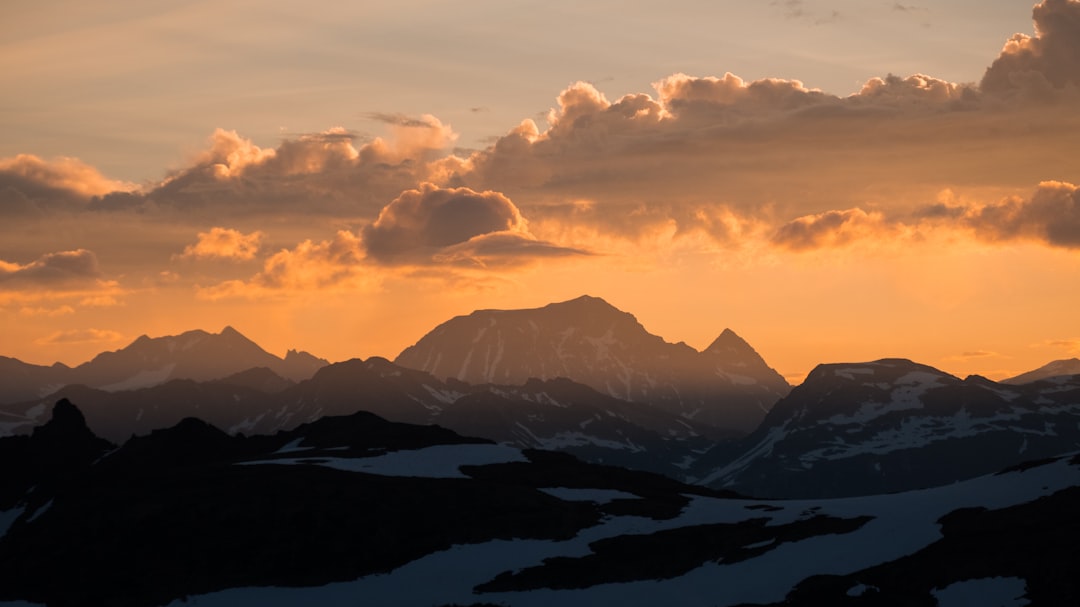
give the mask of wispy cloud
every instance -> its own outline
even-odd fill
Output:
[[[39,345],[64,345],[94,343],[109,343],[118,342],[124,339],[123,335],[116,331],[91,328],[85,329],[76,329],[57,331],[39,339],[35,342]]]

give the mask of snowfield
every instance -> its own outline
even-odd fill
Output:
[[[998,509],[1028,502],[1080,484],[1080,468],[1063,458],[1028,468],[931,489],[896,494],[825,500],[744,500],[694,496],[678,516],[667,521],[635,516],[610,516],[567,541],[503,540],[454,547],[413,561],[389,573],[363,577],[354,581],[307,588],[237,588],[175,601],[171,607],[257,605],[272,607],[319,604],[327,607],[369,604],[405,607],[450,604],[494,603],[522,607],[673,604],[705,607],[781,601],[801,580],[816,574],[848,574],[914,553],[943,537],[937,519],[954,510],[972,507]],[[590,543],[601,539],[704,524],[733,523],[765,518],[769,528],[822,515],[848,519],[865,515],[873,519],[849,533],[816,535],[797,541],[762,542],[746,548],[767,548],[757,556],[730,563],[708,563],[675,578],[594,585],[586,588],[477,593],[473,589],[501,573],[537,566],[550,557],[581,557],[591,553]],[[1023,598],[1025,581],[1016,577],[962,581],[933,592],[942,607],[971,604],[1013,606],[1028,604]],[[441,457],[424,457],[425,461],[448,461],[441,474],[462,462],[462,456],[472,453],[513,462],[511,450],[452,447]],[[551,488],[544,491],[563,500],[605,501],[635,497],[608,490]],[[361,470],[408,471],[409,451],[378,457],[379,464]],[[855,585],[848,592],[854,596],[868,590]]]

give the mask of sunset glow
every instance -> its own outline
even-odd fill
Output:
[[[791,382],[798,383],[818,363],[904,357],[962,376],[1009,377],[1080,351],[1080,0],[1044,0],[1033,9],[1013,2],[835,3],[800,1],[731,8],[688,0],[649,9],[602,3],[415,2],[296,5],[286,3],[116,2],[108,10],[71,2],[71,11],[20,1],[0,9],[0,69],[7,75],[0,121],[0,354],[36,364],[76,364],[138,338],[232,326],[274,354],[298,348],[333,361],[380,355],[391,359],[442,321],[480,308],[531,308],[590,294],[634,315],[651,333],[701,349],[730,327]]]

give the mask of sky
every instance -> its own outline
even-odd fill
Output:
[[[796,384],[818,363],[905,357],[957,374],[1005,378],[1080,351],[1080,0],[932,0],[905,2],[782,0],[761,3],[435,0],[341,2],[123,0],[106,3],[14,0],[0,7],[0,241],[0,354],[37,364],[76,364],[138,338],[232,326],[275,354],[298,348],[333,361],[380,355],[391,359],[439,323],[476,309],[529,308],[592,294],[633,315],[652,333],[702,350],[727,327],[742,336],[779,372]]]

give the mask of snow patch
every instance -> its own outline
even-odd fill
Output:
[[[942,589],[935,589],[931,591],[938,602],[939,607],[964,607],[974,605],[982,607],[1022,607],[1030,604],[1025,597],[1026,591],[1026,582],[1023,578],[1009,577],[994,577],[992,578],[973,579],[954,583]]]
[[[604,504],[617,499],[641,499],[637,495],[619,490],[588,488],[577,488],[553,487],[539,489],[543,492],[565,501],[581,501],[594,502],[600,504]]]
[[[875,373],[874,369],[862,367],[854,367],[850,368],[838,369],[834,370],[834,375],[848,380],[855,381],[856,379],[855,375],[874,375]]]
[[[274,452],[274,454],[280,454],[310,450],[310,447],[300,447],[300,444],[304,441],[304,436],[291,441]]]
[[[1080,482],[1080,470],[1063,459],[1038,467],[997,476],[987,476],[949,486],[896,494],[827,500],[741,500],[694,496],[678,517],[660,521],[635,516],[613,516],[567,540],[499,540],[458,546],[420,558],[385,574],[365,576],[357,580],[307,588],[239,588],[176,600],[171,607],[203,607],[253,604],[268,607],[317,604],[326,607],[345,607],[362,603],[392,606],[491,603],[526,607],[616,605],[668,605],[674,600],[688,607],[719,607],[748,603],[780,602],[796,584],[812,575],[846,575],[914,553],[942,537],[937,521],[945,514],[960,508],[981,506],[996,509],[1028,502]],[[784,542],[759,556],[735,563],[709,563],[675,578],[599,585],[583,589],[543,589],[521,592],[474,594],[472,589],[502,572],[535,566],[552,557],[580,557],[592,553],[588,544],[604,538],[712,523],[734,523],[767,517],[772,527],[817,514],[847,518],[868,515],[876,518],[851,533],[821,535],[794,542]],[[1024,593],[1023,579],[999,582],[978,580],[955,584],[935,593],[942,605],[1025,605],[1010,598]],[[979,595],[1013,602],[953,599],[954,593],[985,589],[993,583],[995,593]],[[854,586],[848,594],[870,591],[870,587]]]
[[[396,451],[373,457],[359,458],[288,458],[243,462],[242,465],[265,464],[306,464],[319,465],[340,470],[388,476],[435,478],[469,478],[458,469],[462,466],[477,466],[528,461],[519,449],[502,445],[440,445],[414,450]]]

